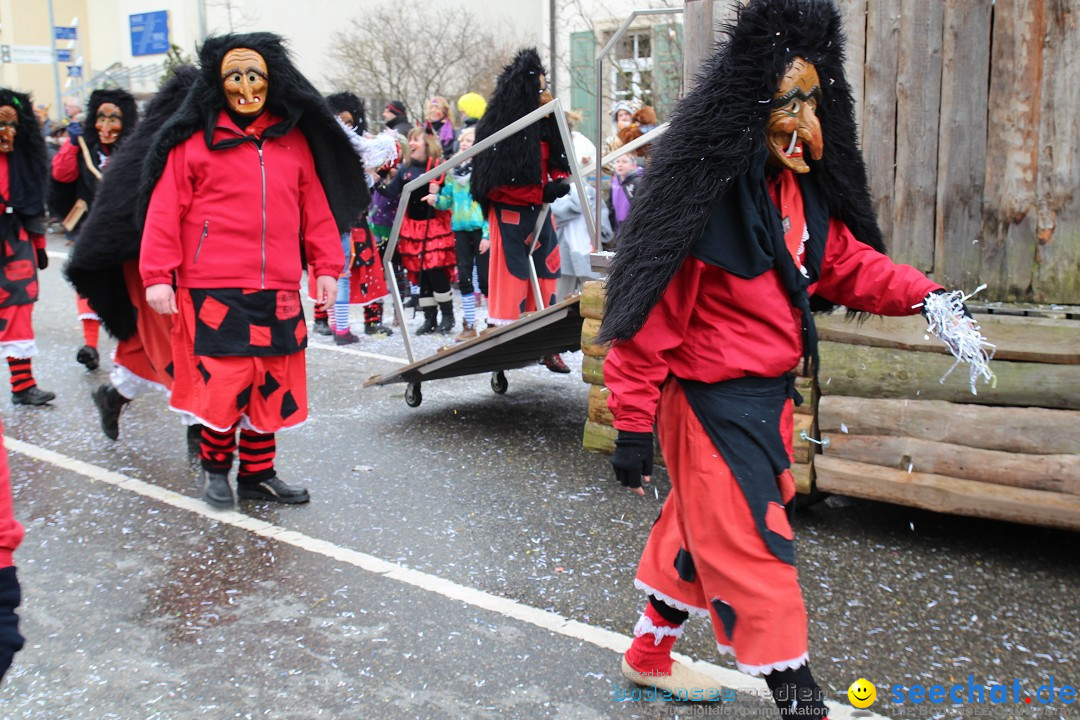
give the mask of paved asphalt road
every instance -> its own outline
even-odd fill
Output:
[[[754,695],[764,685],[734,673],[729,659],[718,657],[707,624],[694,620],[676,649],[706,662],[739,694],[729,704],[698,706],[619,698],[632,690],[618,675],[618,659],[643,603],[632,582],[636,560],[668,486],[663,474],[644,500],[614,484],[606,460],[579,448],[588,390],[577,375],[557,376],[540,367],[511,372],[509,393],[496,397],[482,375],[428,384],[421,408],[406,407],[401,385],[363,390],[364,378],[393,369],[405,355],[400,337],[365,341],[344,353],[316,337],[308,356],[311,421],[280,438],[278,467],[282,477],[311,487],[313,503],[295,508],[244,502],[235,514],[212,511],[200,501],[182,430],[162,395],[144,396],[125,409],[118,443],[101,435],[89,393],[108,373],[88,373],[73,360],[81,341],[72,293],[60,276],[64,242],[52,237],[53,264],[42,276],[43,298],[34,312],[41,354],[33,366],[40,385],[59,394],[51,408],[0,408],[12,464],[16,512],[28,532],[16,556],[24,592],[22,628],[28,642],[0,689],[0,716],[7,718],[579,718],[770,717],[772,704]],[[982,685],[1019,682],[1025,698],[1043,684],[1080,685],[1080,543],[1076,534],[932,514],[888,505],[834,498],[800,512],[796,520],[801,577],[810,614],[812,667],[838,706],[832,718],[858,717],[846,700],[846,688],[860,676],[878,685],[878,702],[869,710],[891,718],[1080,718],[1078,704],[897,704],[891,687],[975,682]],[[424,356],[445,339],[422,338],[416,345]]]

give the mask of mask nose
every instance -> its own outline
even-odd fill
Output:
[[[823,155],[823,137],[820,123],[813,109],[806,105],[801,113],[798,131],[798,135],[808,149],[811,157],[815,160],[820,160]]]

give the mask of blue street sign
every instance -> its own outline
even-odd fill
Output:
[[[168,12],[163,10],[129,15],[130,25],[131,51],[133,56],[141,56],[167,53],[170,49],[169,34]]]
[[[83,70],[82,66],[78,65],[69,65],[67,68],[67,77],[72,78],[81,78],[83,75],[82,69]]]
[[[66,63],[70,63],[72,60],[72,49],[56,49],[56,58],[58,62]]]
[[[73,26],[72,27],[62,26],[54,26],[54,35],[56,40],[77,40],[77,28]]]

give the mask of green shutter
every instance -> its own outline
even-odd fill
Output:
[[[583,31],[570,34],[570,49],[571,59],[570,74],[571,80],[570,109],[576,110],[582,113],[583,121],[577,129],[592,140],[599,149],[602,144],[594,138],[596,117],[595,69],[596,42],[592,31]]]
[[[683,82],[683,27],[681,23],[663,23],[652,26],[653,67],[653,102],[659,121],[664,121],[681,95]],[[673,30],[676,36],[670,36]]]

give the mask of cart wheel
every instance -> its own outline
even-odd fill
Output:
[[[497,394],[503,394],[507,392],[508,386],[508,381],[504,371],[500,370],[492,373],[490,382],[492,390]]]
[[[407,383],[405,391],[405,401],[408,406],[414,408],[420,406],[422,400],[421,383]]]

